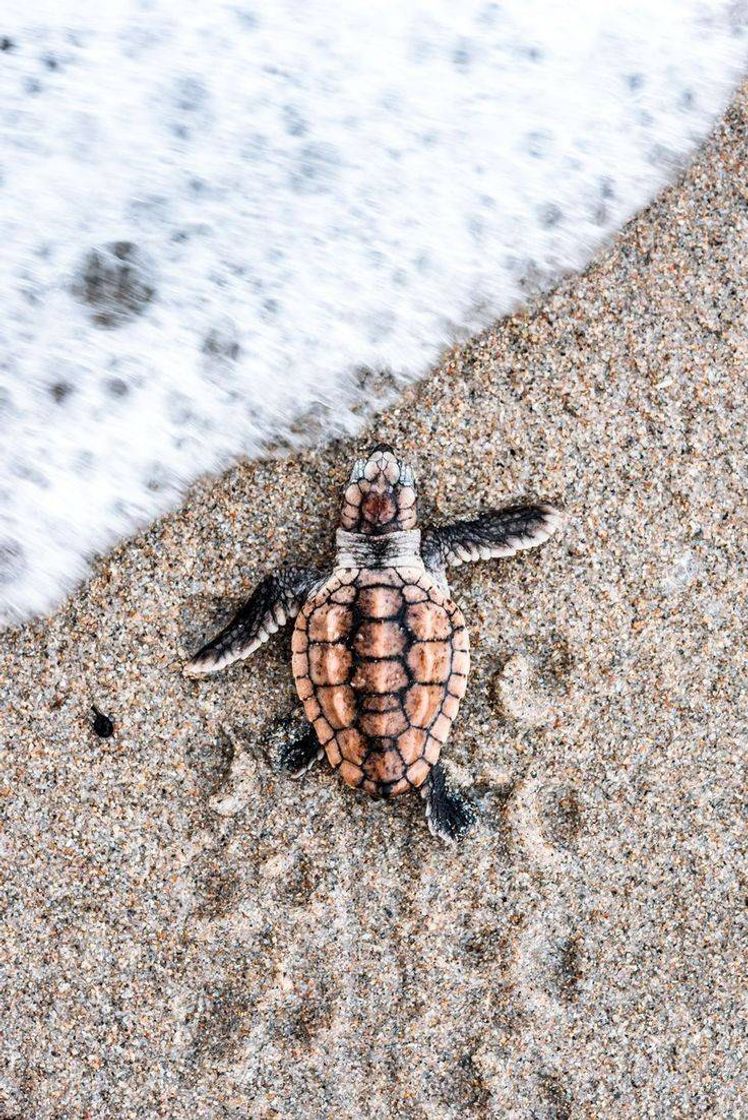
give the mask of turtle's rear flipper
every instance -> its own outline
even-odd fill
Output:
[[[419,792],[426,802],[426,814],[429,828],[432,834],[447,842],[451,842],[461,839],[468,831],[475,818],[474,808],[464,793],[452,783],[442,763],[437,763],[432,769],[429,777]]]
[[[294,777],[299,777],[312,767],[317,760],[322,757],[324,750],[321,746],[313,729],[310,727],[304,736],[294,742],[286,744],[282,749],[280,755],[280,767]]]

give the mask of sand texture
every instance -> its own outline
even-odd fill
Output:
[[[739,878],[746,834],[740,820],[746,740],[746,389],[748,278],[748,98],[744,93],[686,177],[629,227],[594,267],[533,307],[459,348],[356,443],[238,467],[193,489],[183,510],[96,563],[94,577],[56,615],[5,635],[0,658],[2,737],[2,1116],[7,1120],[393,1118],[416,1120],[739,1117],[746,1114],[743,909]],[[277,755],[294,702],[286,635],[221,675],[194,683],[180,676],[181,661],[222,621],[261,574],[278,563],[330,562],[338,489],[357,450],[385,438],[413,461],[420,483],[422,518],[444,520],[530,494],[561,503],[569,516],[563,532],[535,553],[455,570],[451,585],[468,621],[475,668],[447,753],[480,808],[480,823],[461,847],[445,848],[428,835],[418,797],[378,804],[348,790],[321,765],[297,783],[276,772]],[[96,738],[86,718],[93,701],[116,721],[113,738]]]

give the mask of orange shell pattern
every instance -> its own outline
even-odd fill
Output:
[[[292,641],[292,666],[299,698],[331,765],[349,786],[362,788],[375,797],[392,797],[423,784],[442,750],[466,687],[469,664],[468,634],[461,611],[424,571],[411,568],[338,569],[298,614]]]

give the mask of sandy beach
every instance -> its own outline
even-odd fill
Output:
[[[745,941],[740,933],[746,741],[746,498],[748,307],[748,94],[744,89],[709,143],[680,181],[629,226],[587,272],[461,346],[354,441],[238,466],[194,487],[182,509],[95,563],[94,577],[54,615],[5,634],[0,655],[2,750],[1,1116],[11,1120],[240,1120],[355,1118],[390,1120],[734,1118],[746,1112]],[[461,846],[446,848],[429,835],[417,797],[377,804],[345,788],[323,765],[295,783],[277,771],[277,755],[294,702],[287,635],[275,637],[249,661],[199,683],[182,678],[181,664],[275,564],[331,561],[339,488],[359,450],[380,439],[392,443],[417,471],[423,522],[442,521],[528,496],[552,500],[567,511],[564,530],[535,553],[455,570],[451,587],[470,624],[472,681],[446,753],[480,808],[479,823]],[[116,723],[112,738],[96,738],[87,717],[94,702]]]

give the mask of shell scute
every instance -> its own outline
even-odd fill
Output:
[[[452,641],[454,651],[460,651],[469,652],[469,640],[467,628],[463,626],[455,629]]]
[[[415,642],[410,648],[407,659],[415,681],[422,684],[446,682],[450,674],[452,659],[452,652],[448,642]]]
[[[417,788],[427,779],[431,767],[428,762],[422,757],[408,767],[406,775],[410,784]]]
[[[315,691],[315,696],[319,704],[322,713],[336,731],[351,727],[356,720],[357,710],[355,695],[350,685],[319,686]]]
[[[313,697],[314,693],[314,688],[310,679],[307,675],[302,677],[296,677],[295,684],[296,682],[297,693],[300,699],[303,703]]]
[[[367,658],[377,659],[398,657],[404,650],[408,637],[406,630],[396,621],[375,620],[362,622],[358,629],[353,642],[354,651]]]
[[[396,618],[401,614],[403,593],[399,589],[379,586],[380,587],[364,587],[359,593],[357,600],[357,608],[362,616],[371,619],[391,619]]]
[[[349,786],[355,787],[360,786],[364,778],[363,770],[358,766],[345,759],[340,763],[338,769],[340,774],[343,779]]]
[[[325,746],[333,737],[333,730],[329,724],[324,718],[320,716],[311,721],[321,745]]]
[[[457,714],[459,707],[459,702],[458,698],[450,694],[446,694],[442,702],[442,712],[452,721]]]
[[[424,602],[428,600],[428,592],[417,584],[408,584],[403,589],[403,596],[407,603],[411,603]]]
[[[359,590],[363,588],[372,587],[392,587],[401,588],[404,582],[402,577],[396,569],[391,568],[389,569],[364,569],[360,570],[356,583]]]
[[[395,749],[390,748],[382,751],[371,751],[364,764],[364,773],[369,780],[385,784],[398,782],[405,774],[405,765],[402,758]]]
[[[367,754],[367,745],[366,740],[362,733],[356,728],[351,728],[340,733],[337,738],[343,758],[360,766]]]
[[[398,748],[404,759],[409,762],[415,761],[423,755],[427,739],[427,733],[423,728],[411,727],[398,737]]]
[[[415,603],[409,606],[406,616],[406,624],[413,635],[419,640],[448,640],[451,636],[453,628],[449,615],[442,605],[429,601],[419,603]]]
[[[356,599],[356,589],[349,585],[337,589],[329,596],[332,603],[339,604],[350,604]]]
[[[344,641],[352,626],[352,613],[349,604],[327,602],[316,608],[310,615],[307,634],[310,641],[327,642]]]
[[[465,693],[467,685],[467,676],[452,673],[448,682],[447,689],[448,694],[458,700],[462,699]]]
[[[364,734],[371,737],[393,737],[408,729],[409,723],[408,719],[400,706],[388,711],[377,713],[365,713],[360,716],[359,725]]]
[[[432,765],[436,763],[440,755],[443,744],[433,736],[429,735],[426,744],[424,751],[424,758]]]
[[[342,754],[336,737],[333,737],[327,744],[325,749],[328,761],[332,768],[335,769],[339,766],[342,761]]]
[[[443,745],[446,741],[451,725],[452,720],[441,711],[437,716],[430,729],[431,736],[439,741]]]
[[[300,680],[305,679],[309,677],[309,662],[307,650],[294,652],[292,656],[292,669],[297,685]]]
[[[435,712],[438,712],[443,705],[445,698],[445,692],[442,685],[425,685],[415,684],[408,690],[405,700],[405,710],[412,726],[418,728],[427,728],[433,720]]]
[[[344,646],[334,645],[334,646],[310,644],[308,653],[309,671],[313,684],[326,686],[346,683],[351,672],[352,660],[352,652]]]
[[[406,687],[409,683],[407,674],[400,659],[392,660],[368,660],[360,661],[357,665],[351,682],[354,689],[361,694],[376,693],[380,694],[396,692]]]
[[[393,693],[371,694],[366,694],[362,697],[361,704],[361,710],[365,712],[386,712],[401,708],[401,702],[398,693]]]

